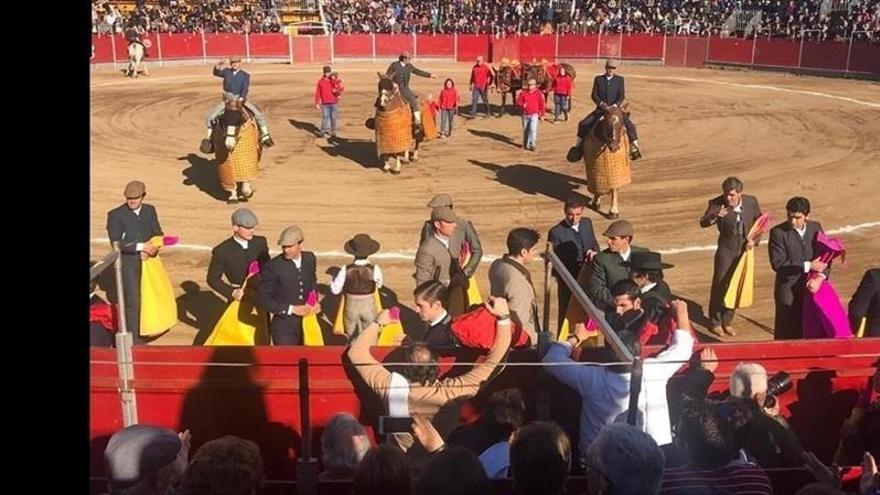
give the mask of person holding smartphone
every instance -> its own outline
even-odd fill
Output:
[[[420,416],[432,421],[444,405],[455,399],[476,394],[501,361],[510,345],[511,337],[511,320],[506,298],[490,297],[483,305],[496,319],[496,334],[494,343],[485,360],[466,373],[456,377],[438,378],[439,367],[436,354],[422,341],[403,348],[404,360],[409,364],[394,372],[389,371],[370,353],[371,346],[375,345],[382,326],[391,322],[390,311],[386,309],[354,339],[346,353],[356,371],[371,390],[385,402],[389,416],[398,417]],[[455,425],[458,417],[450,411],[449,417],[438,418],[435,422],[442,434],[448,433]],[[407,451],[413,444],[412,434],[400,433],[393,436],[402,450]]]

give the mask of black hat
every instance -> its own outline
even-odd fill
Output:
[[[674,267],[674,265],[662,262],[660,253],[648,251],[632,251],[628,262],[621,263],[632,270],[647,271],[661,270]]]
[[[362,233],[347,241],[344,246],[344,250],[348,253],[358,258],[365,258],[377,252],[381,245],[367,234]]]

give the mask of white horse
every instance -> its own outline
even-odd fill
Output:
[[[143,72],[143,74],[149,76],[149,72],[146,65],[143,61],[144,57],[144,45],[138,42],[133,42],[128,44],[128,53],[130,62],[125,73],[126,75],[134,78],[138,77],[139,72]]]

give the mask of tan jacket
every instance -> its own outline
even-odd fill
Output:
[[[432,421],[442,406],[455,399],[476,394],[506,353],[511,341],[511,324],[496,325],[495,341],[484,361],[463,375],[437,380],[427,386],[411,383],[408,404],[410,414],[416,413]],[[372,322],[353,342],[346,353],[357,371],[369,387],[387,403],[391,374],[370,352],[370,347],[377,342],[380,326]],[[399,444],[405,452],[414,442],[410,435],[396,435]]]
[[[530,335],[532,345],[537,345],[537,304],[535,290],[523,274],[503,261],[499,258],[492,262],[489,271],[490,291],[491,295],[507,299],[512,318]]]
[[[453,261],[453,256],[450,250],[445,247],[442,242],[433,235],[424,240],[420,245],[416,254],[415,261],[416,271],[414,275],[416,282],[416,287],[427,281],[435,279],[448,286],[450,279],[450,268]],[[457,264],[458,260],[456,253],[455,261]]]

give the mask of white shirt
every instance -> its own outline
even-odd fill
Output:
[[[624,261],[628,261],[630,257],[631,252],[631,248],[629,248],[625,251],[620,253],[618,253]]]
[[[244,249],[248,249],[249,243],[249,241],[247,240],[242,239],[234,235],[233,235],[232,239]]]
[[[343,266],[331,282],[330,286],[332,294],[337,295],[341,293],[346,280],[346,267]],[[381,270],[378,266],[374,265],[373,280],[379,288],[383,286],[383,275]],[[352,263],[359,266],[367,265],[369,262],[365,259],[357,259]]]
[[[590,444],[605,425],[613,423],[621,414],[625,415],[628,407],[631,373],[615,373],[601,366],[562,365],[545,367],[547,371],[561,382],[578,392],[582,399],[579,446],[582,453],[586,452]],[[676,329],[671,344],[655,358],[649,358],[644,361],[642,389],[639,398],[639,416],[636,426],[651,435],[658,445],[670,443],[672,439],[666,392],[667,381],[691,357],[695,341],[688,330]],[[566,342],[558,342],[552,344],[542,361],[546,363],[559,363],[574,362],[571,358],[571,345]]]
[[[296,265],[297,269],[301,269],[302,258],[301,254],[298,258],[295,258],[287,261],[291,261]]]
[[[654,288],[657,284],[656,282],[651,282],[640,288],[640,292],[643,294],[649,291]]]
[[[143,251],[144,245],[145,243],[141,242],[137,242],[135,248],[137,252]],[[142,209],[142,205],[135,209],[131,210],[138,218]]]
[[[444,309],[443,309],[442,313],[435,319],[434,320],[430,322],[430,326],[432,327],[438,324],[445,319],[448,313],[448,311]]]
[[[579,222],[574,224],[570,224],[566,219],[566,221],[565,223],[571,228],[577,232],[579,232]]]
[[[438,233],[434,233],[434,237],[440,241],[446,248],[447,249],[449,249],[449,238],[446,238],[437,234]]]
[[[800,229],[794,228],[795,232],[799,235],[802,240],[804,239],[806,232],[806,225],[805,223],[803,229]],[[804,273],[809,273],[811,268],[811,262],[809,259],[808,261],[804,261]],[[823,276],[824,278],[824,273]]]

